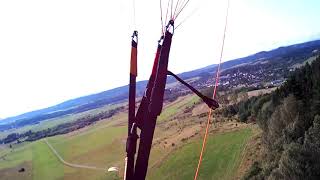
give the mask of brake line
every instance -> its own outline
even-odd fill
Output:
[[[227,27],[229,11],[230,0],[228,0],[227,11],[225,19],[225,24],[223,37],[222,44],[221,48],[220,57],[218,68],[216,74],[214,90],[213,94],[213,98],[215,101],[217,90],[220,74],[221,63],[223,55],[225,40]],[[206,127],[201,150],[200,154],[197,168],[195,173],[194,180],[198,180],[197,179],[199,173],[199,170],[201,165],[204,152],[206,144],[208,134],[211,120],[212,113],[212,109],[209,109],[207,121]]]

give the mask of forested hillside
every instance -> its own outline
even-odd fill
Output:
[[[263,131],[262,136],[262,143],[265,148],[265,155],[262,162],[255,162],[247,174],[244,179],[320,179],[320,57],[318,57],[311,65],[307,64],[293,73],[287,80],[285,84],[269,95],[265,95],[248,99],[248,100],[229,109],[239,113],[240,119],[245,120],[251,120],[256,121]]]

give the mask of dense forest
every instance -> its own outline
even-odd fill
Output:
[[[320,56],[311,65],[307,64],[290,75],[285,84],[272,93],[250,98],[247,100],[227,107],[223,112],[225,116],[230,116],[238,114],[240,121],[256,121],[263,131],[262,136],[262,143],[265,148],[265,154],[262,161],[254,163],[244,179],[320,179]]]

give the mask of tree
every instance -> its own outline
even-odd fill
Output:
[[[282,175],[288,179],[320,179],[320,116],[316,116],[313,123],[313,127],[310,127],[305,136],[305,140],[303,144],[295,143],[291,143],[288,148],[284,151],[279,164],[279,169]]]
[[[263,132],[262,139],[267,152],[265,157],[261,163],[261,171],[257,171],[258,174],[250,179],[320,179],[320,89],[320,57],[310,65],[308,64],[292,74],[284,85],[271,94],[264,100],[260,97],[251,108],[252,108],[251,114],[257,116],[257,121]],[[250,105],[245,107],[250,108]]]

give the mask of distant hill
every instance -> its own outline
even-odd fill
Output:
[[[21,127],[30,124],[38,123],[41,121],[61,116],[69,114],[82,112],[100,107],[109,104],[125,101],[128,95],[128,87],[127,85],[98,93],[66,101],[57,105],[42,109],[29,112],[16,116],[7,118],[0,121],[0,131],[16,127]],[[278,48],[270,51],[263,51],[249,56],[228,61],[222,64],[222,69],[226,69],[241,65],[245,65],[247,63],[251,63],[262,60],[270,60],[278,63],[282,61],[291,61],[294,63],[300,63],[307,58],[312,56],[314,52],[320,50],[320,40],[319,40]],[[187,79],[200,76],[208,76],[216,71],[217,65],[208,65],[210,66],[179,74],[182,79]],[[148,81],[137,82],[137,95],[141,97]],[[175,80],[169,77],[167,83],[175,82]]]
[[[21,126],[36,123],[40,121],[57,117],[62,116],[68,114],[83,112],[88,110],[97,108],[105,105],[114,103],[125,100],[127,98],[128,90],[128,85],[124,86],[105,91],[99,93],[81,97],[69,100],[51,107],[46,108],[25,113],[17,116],[11,117],[4,119],[0,122],[0,130],[3,130],[4,124],[14,124],[14,126]],[[141,96],[146,85],[147,81],[141,81],[137,83],[137,96]]]

